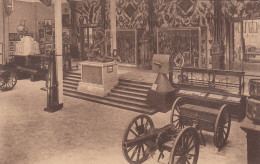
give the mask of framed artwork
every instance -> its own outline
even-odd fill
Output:
[[[45,36],[52,36],[53,35],[52,20],[50,19],[46,19],[44,20],[45,32]]]
[[[9,46],[15,46],[16,45],[16,41],[10,41],[9,44]]]
[[[44,27],[44,22],[40,21],[37,22],[38,28],[40,27]]]
[[[45,47],[46,51],[49,50],[51,51],[53,49],[53,45],[51,44],[46,44]]]
[[[9,51],[15,51],[15,46],[9,46]]]
[[[44,23],[45,28],[52,28],[52,20],[50,19],[46,19],[45,18]]]
[[[9,41],[19,41],[20,39],[20,38],[18,34],[19,33],[9,33]]]
[[[52,43],[53,41],[53,40],[51,36],[47,36],[45,39],[45,42],[48,43]]]
[[[11,56],[14,56],[14,51],[9,51],[9,55]]]
[[[70,19],[69,15],[70,14],[63,14],[62,17],[62,27],[67,27],[68,29],[70,22],[68,21],[70,21],[69,17]]]

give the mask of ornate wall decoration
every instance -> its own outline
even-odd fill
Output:
[[[80,21],[80,17],[84,17],[84,21],[83,24],[97,24],[100,26],[104,25],[103,24],[103,21],[101,12],[101,8],[102,0],[84,0],[80,1],[69,1],[71,12],[71,17],[72,17],[71,21],[72,21],[71,23],[73,30],[76,34],[79,34]]]
[[[202,55],[202,52],[199,52],[199,46],[200,42],[199,35],[200,30],[198,29],[186,28],[188,29],[170,28],[162,28],[158,29],[158,52],[156,53],[163,54],[170,54],[171,56],[170,61],[171,59],[170,66],[176,67],[187,66],[198,67],[199,57],[200,54],[201,56],[203,61],[203,59],[205,52]],[[201,63],[204,64],[203,62]]]
[[[144,27],[147,21],[148,15],[148,6],[145,0],[117,0],[116,12],[117,14],[117,24],[119,28],[128,28],[132,29],[140,27]]]
[[[161,0],[157,0],[154,4],[155,8],[155,16],[156,26],[159,27],[179,27],[200,26],[206,26],[207,23],[206,14],[212,10],[211,4],[209,1],[191,0],[171,0],[173,1],[165,0],[166,1]]]
[[[132,29],[119,29],[121,30],[117,30],[117,49],[116,54],[112,54],[114,55],[116,55],[112,57],[120,63],[135,64],[136,60],[136,49],[137,41],[135,33],[136,35],[136,30]],[[112,56],[110,52],[111,50],[110,31],[108,30],[106,30],[106,35],[105,33],[106,41],[106,52],[108,56]]]

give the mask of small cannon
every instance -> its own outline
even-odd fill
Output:
[[[142,114],[137,116],[130,122],[125,131],[122,142],[122,146],[123,154],[125,158],[129,163],[134,164],[138,164],[142,163],[147,160],[151,156],[153,156],[156,150],[160,150],[160,154],[157,161],[164,157],[163,150],[170,152],[169,164],[178,163],[189,163],[196,164],[198,160],[199,152],[199,136],[195,128],[191,127],[187,127],[183,129],[180,129],[173,124],[169,124],[159,129],[155,129],[153,122],[149,116]]]

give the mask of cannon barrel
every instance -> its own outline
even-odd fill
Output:
[[[172,124],[168,124],[170,125],[167,125],[161,128],[152,130],[145,134],[140,135],[135,138],[134,139],[123,142],[123,146],[125,147],[129,147],[139,144],[137,143],[142,143],[149,140],[156,138],[161,132],[171,131],[172,130],[177,130],[175,131],[179,130]]]

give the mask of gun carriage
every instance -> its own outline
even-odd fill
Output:
[[[155,153],[156,149],[160,151],[158,161],[165,156],[163,153],[166,149],[166,151],[170,152],[169,164],[178,163],[191,163],[196,164],[198,159],[199,153],[199,137],[197,131],[192,127],[187,127],[183,129],[180,129],[173,124],[169,124],[161,128],[156,129],[152,120],[149,116],[142,114],[137,116],[130,122],[125,131],[123,136],[122,145],[123,154],[125,158],[129,163],[134,164],[138,164],[142,163]]]

